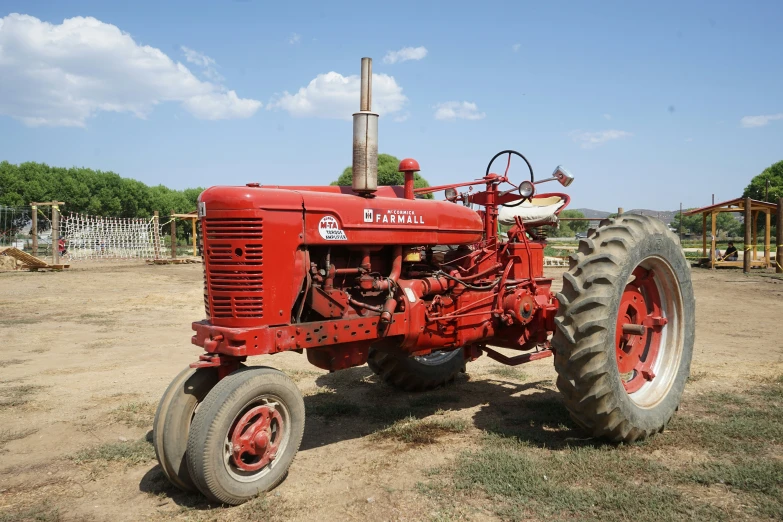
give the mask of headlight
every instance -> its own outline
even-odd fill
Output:
[[[533,196],[535,189],[534,184],[529,181],[524,181],[519,184],[518,190],[520,195],[525,198],[529,198]]]
[[[449,189],[445,189],[445,196],[447,200],[452,202],[456,201],[457,197],[457,192],[455,188],[447,188]]]

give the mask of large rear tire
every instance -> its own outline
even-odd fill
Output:
[[[587,238],[580,241],[578,252],[571,256],[570,269],[564,276],[563,291],[557,295],[560,305],[555,321],[556,329],[552,342],[555,352],[555,366],[558,373],[557,385],[564,397],[566,406],[575,422],[593,436],[616,442],[629,442],[643,439],[663,430],[678,407],[689,375],[695,332],[695,305],[689,267],[676,237],[661,221],[645,216],[629,214],[607,221]]]
[[[426,356],[411,357],[402,352],[390,350],[382,350],[371,347],[368,356],[368,367],[386,383],[403,391],[412,392],[428,391],[454,381],[458,374],[465,371],[465,363],[463,350],[459,349],[452,351],[435,351]]]
[[[213,501],[231,505],[240,504],[263,492],[269,491],[282,482],[299,448],[303,436],[305,417],[304,403],[301,394],[292,380],[276,369],[263,367],[241,369],[222,379],[207,396],[197,411],[191,427],[187,450],[187,463],[193,481],[201,492]]]

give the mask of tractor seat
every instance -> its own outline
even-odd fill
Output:
[[[533,197],[532,200],[526,201],[518,206],[512,207],[501,206],[499,209],[498,221],[503,225],[509,226],[514,224],[516,215],[520,217],[525,225],[531,225],[538,226],[558,223],[557,213],[568,203],[567,197],[563,197],[559,195],[550,194],[539,197]]]

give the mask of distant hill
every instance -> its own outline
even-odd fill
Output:
[[[679,212],[679,210],[668,211],[664,211],[645,209],[625,209],[624,212],[640,214],[655,217],[668,224],[674,219],[675,214]],[[609,212],[584,208],[579,208],[574,210],[582,212],[587,218],[604,218],[615,212]]]

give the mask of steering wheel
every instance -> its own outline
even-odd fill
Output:
[[[513,150],[504,150],[497,153],[490,161],[487,167],[485,176],[489,175],[491,167],[495,160],[502,155],[507,154],[509,155],[508,162],[504,176],[507,177],[508,170],[510,166],[511,158],[512,154],[522,158],[527,165],[530,175],[530,182],[534,184],[534,176],[533,169],[529,161],[525,157],[525,156],[518,152]],[[514,207],[522,204],[528,198],[523,196],[520,189],[521,184],[519,185],[515,185],[509,181],[509,183],[520,191],[520,195],[522,198],[519,202],[512,204],[505,204],[502,206],[510,207]]]

